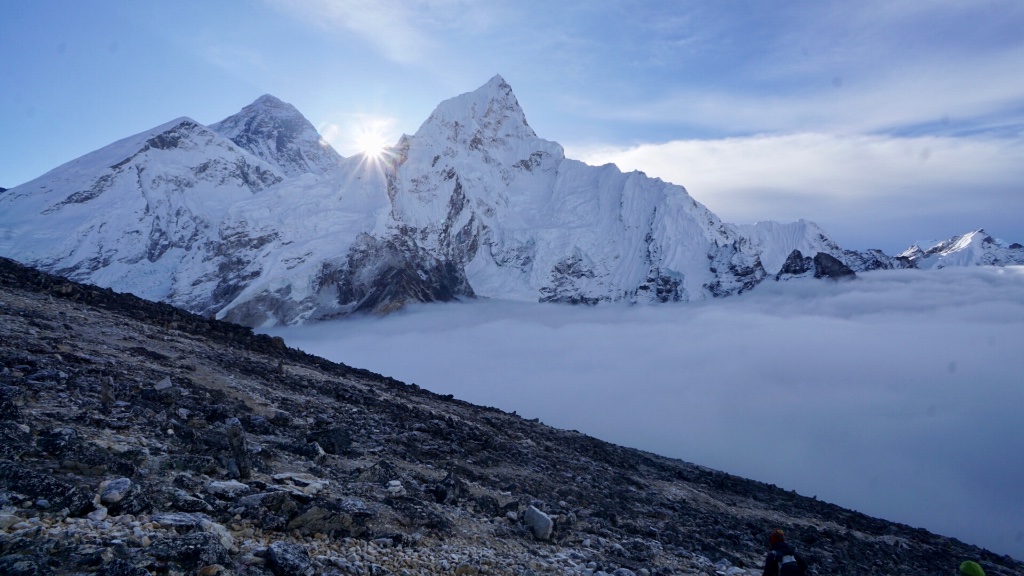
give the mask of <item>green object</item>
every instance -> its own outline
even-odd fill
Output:
[[[971,561],[965,561],[960,564],[959,570],[960,574],[966,576],[985,576],[985,572],[977,562]]]

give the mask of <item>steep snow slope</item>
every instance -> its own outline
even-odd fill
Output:
[[[1024,265],[1024,246],[1018,243],[1009,244],[994,238],[982,229],[965,234],[956,236],[923,249],[917,245],[912,246],[899,255],[913,262],[915,266],[922,269],[941,268],[951,266],[996,265],[994,266]]]
[[[263,95],[238,113],[210,126],[212,130],[223,135],[254,155],[280,168],[286,176],[292,177],[307,173],[320,174],[334,170],[340,163],[341,157],[320,135],[309,121],[294,107],[270,95]]]
[[[71,277],[157,300],[169,300],[197,309],[211,299],[207,294],[201,301],[176,299],[174,288],[203,269],[205,259],[218,248],[217,228],[230,206],[285,179],[278,169],[239,149],[230,141],[189,118],[181,118],[122,140],[59,167],[34,180],[0,195],[3,233],[0,237],[0,253],[27,263]]]

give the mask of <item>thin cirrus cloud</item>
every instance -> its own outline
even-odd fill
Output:
[[[433,47],[434,42],[416,23],[415,14],[411,5],[394,0],[342,0],[338,1],[318,0],[310,1],[284,0],[266,0],[269,4],[288,14],[323,28],[348,31],[358,35],[378,49],[385,58],[400,63],[412,63],[420,59],[424,53]]]
[[[1000,117],[1020,133],[1024,124],[1024,76],[1014,73],[1024,61],[1024,47],[1004,51],[960,57],[952,60],[925,57],[872,70],[859,70],[848,74],[823,68],[817,72],[807,71],[784,88],[757,91],[738,90],[712,86],[670,87],[663,93],[627,107],[591,100],[584,112],[596,118],[634,122],[655,122],[688,127],[693,130],[730,134],[748,134],[805,131],[854,134],[897,133],[904,129],[930,124],[943,131],[967,131],[989,118]]]
[[[1024,268],[1018,268],[878,271],[850,283],[769,282],[742,296],[706,303],[630,307],[610,305],[593,308],[494,302],[422,306],[381,319],[369,318],[270,330],[303,350],[419,384],[432,391],[542,419],[545,423],[782,486],[873,515],[921,527],[1024,559],[1024,525],[1020,524],[1019,503],[1024,500],[1024,416],[1023,358],[1017,350],[1024,325]]]
[[[354,33],[376,48],[384,59],[400,65],[428,65],[433,60],[442,58],[454,37],[490,27],[500,9],[462,0],[430,0],[414,3],[403,2],[399,0],[266,0],[269,4],[286,13],[328,30]]]

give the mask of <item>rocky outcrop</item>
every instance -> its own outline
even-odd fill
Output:
[[[807,557],[815,574],[894,573],[911,576],[949,573],[962,558],[977,558],[988,573],[1003,576],[1024,573],[1024,563],[921,530],[880,520],[776,487],[559,430],[492,408],[479,407],[368,372],[310,356],[251,330],[107,290],[75,284],[0,259],[0,400],[13,409],[0,412],[0,572],[7,574],[330,574],[700,574],[759,574],[768,530],[780,526]]]
[[[813,276],[813,278],[835,280],[856,278],[856,272],[839,259],[827,253],[819,252],[813,257],[806,257],[798,250],[792,250],[779,272],[775,276],[775,281]]]
[[[838,259],[828,254],[820,252],[813,257],[815,278],[825,278],[833,280],[855,278],[855,273],[853,270]]]

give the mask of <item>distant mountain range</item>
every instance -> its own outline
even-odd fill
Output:
[[[388,312],[410,302],[444,301],[471,296],[528,301],[579,303],[688,301],[743,293],[763,281],[809,276],[834,278],[874,269],[1024,264],[1021,244],[1004,245],[980,230],[928,247],[914,246],[900,255],[844,250],[813,222],[726,224],[679,186],[637,172],[623,173],[612,164],[596,167],[565,157],[561,145],[536,137],[509,85],[497,75],[479,89],[442,102],[413,136],[406,135],[381,158],[338,155],[294,107],[266,94],[234,115],[208,127],[183,117],[89,153],[21,186],[0,192],[0,254],[50,272],[251,326],[325,319],[359,311]]]

